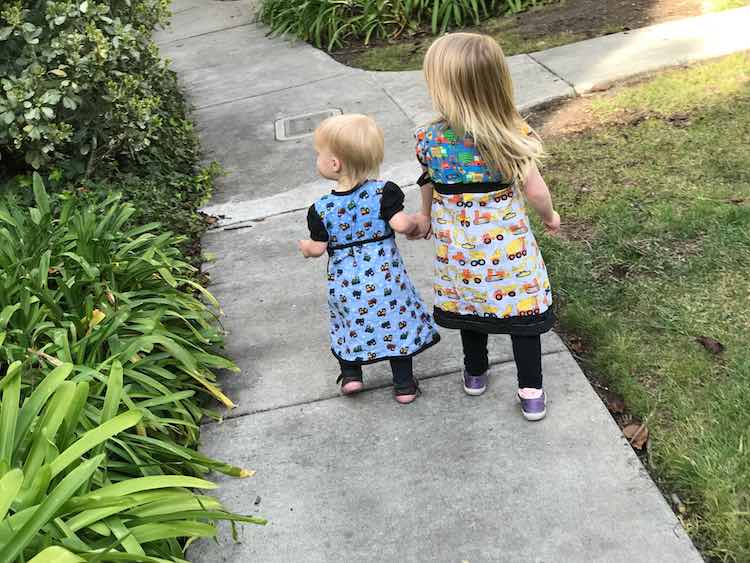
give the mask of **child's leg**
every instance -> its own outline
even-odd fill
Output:
[[[470,375],[477,376],[483,375],[487,371],[489,366],[487,349],[488,335],[468,330],[463,329],[460,331],[464,355],[464,363],[466,370]]]
[[[541,340],[539,335],[533,336],[525,336],[511,335],[514,358],[517,367],[518,383],[518,388],[542,389]]]
[[[465,370],[463,376],[465,393],[474,396],[482,395],[485,391],[487,386],[487,373],[489,366],[487,346],[488,338],[487,334],[466,330],[460,330],[463,349]]]
[[[519,392],[517,396],[520,400],[522,413],[527,420],[534,421],[543,419],[546,415],[546,396],[542,388],[541,343],[540,336],[523,336],[511,335],[515,362],[517,367]]]
[[[337,380],[337,383],[341,383],[341,390],[343,394],[350,394],[358,392],[363,388],[362,375],[362,367],[357,365],[348,365],[340,361],[341,374]]]
[[[413,374],[413,361],[410,356],[409,358],[395,358],[390,360],[390,363],[393,376],[394,390],[395,397],[398,402],[404,404],[410,403],[416,399],[418,391],[418,385]]]

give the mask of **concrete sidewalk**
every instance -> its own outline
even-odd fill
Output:
[[[543,340],[546,386],[551,398],[549,418],[535,425],[523,422],[513,401],[514,371],[508,339],[492,339],[491,389],[481,398],[464,397],[460,382],[460,348],[456,335],[443,330],[444,342],[416,358],[417,374],[423,379],[424,395],[415,405],[400,408],[390,397],[388,366],[375,365],[365,371],[368,391],[353,400],[338,397],[336,363],[328,352],[324,262],[301,259],[295,242],[306,235],[305,208],[331,186],[317,179],[310,137],[281,142],[274,137],[276,120],[331,109],[372,114],[385,131],[387,144],[383,176],[406,187],[409,208],[416,209],[418,195],[413,183],[420,172],[413,157],[413,126],[429,114],[429,102],[420,73],[369,73],[345,67],[307,44],[271,39],[252,20],[252,8],[239,1],[175,0],[173,26],[157,38],[185,87],[208,158],[218,160],[227,171],[206,211],[223,217],[218,228],[205,236],[204,248],[219,258],[208,266],[213,290],[226,312],[228,350],[242,368],[242,375],[226,377],[223,387],[238,404],[223,423],[203,426],[204,452],[259,471],[253,480],[223,480],[219,496],[235,511],[261,513],[271,521],[266,528],[245,528],[242,542],[200,543],[191,552],[196,561],[559,561],[688,562],[701,560],[683,530],[558,337],[550,332]],[[750,9],[742,9],[510,58],[519,104],[524,108],[579,93],[600,83],[664,66],[750,48]],[[425,298],[431,294],[430,242],[402,243],[401,247],[412,278]]]

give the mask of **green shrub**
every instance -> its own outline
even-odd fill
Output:
[[[140,154],[156,144],[164,152],[159,158],[181,158],[185,155],[168,153],[182,150],[192,131],[181,134],[183,116],[174,110],[176,90],[174,74],[168,70],[151,38],[152,29],[168,17],[168,0],[13,0],[0,11],[0,107],[0,153],[6,168],[6,175],[24,171],[25,164],[44,171],[61,166],[71,178],[91,175],[100,164],[138,159]],[[186,144],[189,153],[195,150],[191,141]]]
[[[347,40],[354,39],[368,43],[373,39],[382,39],[396,37],[407,31],[414,31],[427,25],[433,34],[441,33],[450,28],[479,23],[483,19],[502,12],[516,13],[543,2],[545,0],[307,0],[303,2],[296,0],[264,0],[259,16],[277,34],[288,33],[318,46],[330,49],[344,44]]]
[[[210,396],[231,405],[215,384],[214,369],[237,369],[216,351],[223,340],[216,327],[216,314],[205,303],[218,307],[211,295],[189,278],[192,268],[182,260],[171,232],[159,233],[157,223],[132,228],[129,221],[136,210],[115,196],[89,205],[69,196],[61,197],[59,209],[53,207],[38,175],[34,175],[34,207],[7,202],[0,204],[0,385],[3,395],[0,407],[0,562],[27,560],[48,546],[59,546],[38,561],[62,561],[61,546],[87,561],[96,557],[95,551],[108,548],[115,551],[96,560],[122,560],[115,552],[164,558],[183,556],[177,538],[215,535],[214,519],[262,521],[226,513],[215,499],[187,491],[184,487],[213,488],[212,483],[196,478],[212,469],[243,478],[249,472],[206,457],[196,451],[200,418],[212,413],[202,405]]]

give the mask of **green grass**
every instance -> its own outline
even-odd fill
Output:
[[[676,491],[686,504],[685,524],[704,553],[718,561],[750,562],[750,410],[746,402],[750,394],[750,178],[750,56],[740,55],[691,68],[667,72],[641,85],[629,87],[592,102],[593,112],[606,124],[579,136],[555,140],[547,146],[551,156],[544,171],[566,226],[563,238],[544,238],[543,245],[558,298],[559,314],[564,331],[581,336],[587,344],[588,369],[623,394],[630,411],[647,420],[651,433],[651,458],[656,478],[670,491]],[[714,337],[726,346],[724,353],[715,357],[694,340],[699,336]],[[643,121],[615,123],[609,121],[634,112],[647,117]]]

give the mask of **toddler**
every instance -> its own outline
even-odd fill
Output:
[[[341,373],[338,379],[343,394],[348,395],[362,390],[362,365],[389,359],[393,375],[395,400],[403,404],[414,402],[419,390],[413,374],[412,357],[438,342],[439,337],[428,312],[408,276],[394,238],[394,232],[414,234],[418,226],[413,217],[404,212],[404,194],[395,183],[367,178],[376,173],[383,159],[384,149],[383,133],[371,118],[363,115],[345,115],[328,118],[315,131],[314,146],[318,156],[317,167],[322,177],[337,182],[332,192],[316,201],[308,210],[309,239],[298,242],[304,257],[318,257],[328,251],[328,300],[330,312],[331,350],[340,363]]]
[[[552,327],[551,292],[546,268],[527,216],[526,202],[538,213],[549,232],[558,232],[561,218],[554,209],[548,189],[536,166],[542,152],[540,140],[532,133],[515,107],[511,78],[500,46],[490,37],[465,32],[447,35],[434,42],[424,58],[424,73],[439,120],[417,131],[417,157],[422,166],[422,213],[412,237],[434,235],[436,255],[435,301],[434,318],[439,326],[460,330],[465,364],[463,379],[465,393],[479,396],[486,390],[488,365],[487,334],[510,334],[518,376],[518,394],[524,418],[538,421],[546,416],[546,396],[542,386],[540,335]]]

